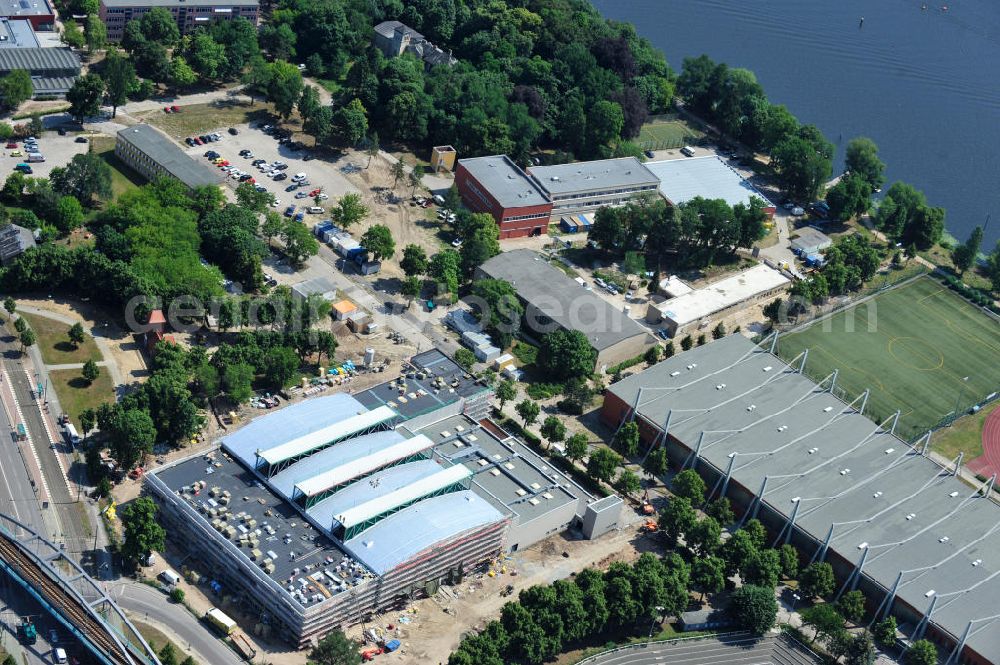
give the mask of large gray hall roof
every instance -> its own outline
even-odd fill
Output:
[[[502,253],[484,262],[479,269],[490,278],[508,281],[514,286],[520,298],[528,304],[527,314],[533,307],[564,329],[582,331],[596,350],[600,351],[632,337],[649,334],[644,328],[606,301],[583,287],[560,270],[549,265],[534,251],[522,249]]]
[[[890,432],[891,421],[878,425],[859,412],[861,400],[847,404],[775,356],[737,334],[675,356],[611,386],[608,391],[637,409],[642,418],[662,429],[669,415],[669,435],[693,451],[700,448],[699,459],[724,473],[732,460],[732,480],[756,494],[767,476],[764,503],[786,518],[800,502],[795,525],[820,542],[835,525],[830,547],[849,562],[857,562],[865,546],[869,549],[863,572],[887,590],[904,570],[897,597],[923,613],[934,595],[939,596],[931,621],[956,637],[962,634],[969,620],[997,615],[995,601],[1000,589],[1000,506]],[[1000,651],[1000,622],[988,622],[969,639],[969,645],[981,654],[996,658]]]
[[[30,48],[7,49],[0,49],[0,71],[9,71],[17,69],[26,70],[34,74],[52,71],[60,71],[71,70],[78,73],[81,66],[79,58],[70,48],[58,47],[28,47]]]

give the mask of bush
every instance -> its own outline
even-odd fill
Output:
[[[532,399],[537,400],[542,400],[554,397],[562,393],[564,385],[556,383],[548,383],[540,382],[529,384],[526,390],[527,395]]]
[[[182,589],[175,587],[170,591],[169,596],[171,602],[176,603],[182,603],[185,597],[185,593]]]

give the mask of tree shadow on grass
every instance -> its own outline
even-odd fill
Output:
[[[82,377],[74,377],[73,379],[69,380],[67,385],[71,388],[78,389],[86,389],[91,387],[92,383],[88,381]]]
[[[55,343],[53,346],[54,349],[63,353],[71,353],[77,350],[79,348],[72,343],[66,340]]]

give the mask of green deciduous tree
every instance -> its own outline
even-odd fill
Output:
[[[721,496],[720,498],[708,504],[705,509],[705,513],[715,519],[723,526],[731,524],[735,518],[734,513],[732,509],[730,499]]]
[[[852,174],[856,174],[866,182],[872,191],[880,189],[885,181],[884,175],[885,165],[879,158],[877,145],[870,139],[866,137],[857,137],[850,140],[846,147],[845,168]]]
[[[639,425],[632,420],[623,424],[613,438],[612,445],[617,451],[627,458],[636,456],[638,452],[640,439]]]
[[[84,218],[84,213],[80,203],[74,196],[63,196],[58,199],[56,206],[55,214],[51,216],[51,220],[62,235],[66,235],[83,224]]]
[[[492,336],[499,346],[505,348],[509,346],[519,330],[524,309],[513,286],[507,280],[481,279],[475,281],[472,287],[472,294],[475,298],[474,304],[474,312],[480,319],[485,331]]]
[[[543,422],[540,428],[540,435],[547,440],[550,445],[564,440],[566,433],[566,425],[556,416],[548,416]]]
[[[904,665],[936,665],[938,662],[937,650],[933,643],[926,639],[922,639],[913,642],[903,656],[903,661]]]
[[[637,493],[641,488],[641,482],[639,478],[635,473],[628,469],[622,469],[613,484],[616,490],[627,496]]]
[[[281,237],[285,247],[285,251],[290,261],[295,265],[302,265],[308,257],[316,255],[319,250],[319,244],[310,229],[301,223],[290,222],[283,226]]]
[[[661,446],[649,453],[643,463],[643,470],[650,475],[657,477],[662,476],[668,470],[668,459],[666,449]]]
[[[597,354],[585,335],[578,330],[557,330],[544,335],[536,363],[547,378],[558,381],[569,379],[575,377],[585,377],[593,373]]]
[[[19,338],[22,347],[22,351],[28,349],[36,343],[36,334],[29,328],[20,333]]]
[[[867,212],[871,204],[871,197],[872,191],[871,186],[860,174],[852,173],[839,180],[837,184],[830,188],[825,196],[830,209],[830,218],[840,221],[845,221]]]
[[[74,155],[65,168],[54,168],[50,177],[53,189],[63,195],[75,197],[81,204],[90,204],[95,196],[103,200],[108,200],[112,197],[111,169],[108,163],[97,154],[88,152]]]
[[[453,356],[456,363],[465,370],[469,371],[476,362],[476,358],[473,352],[466,348],[462,347],[455,351],[454,356]]]
[[[88,16],[85,23],[85,39],[88,51],[92,54],[100,50],[104,49],[107,44],[107,31],[103,22],[97,14],[93,13]]]
[[[0,79],[0,99],[4,108],[11,109],[15,109],[21,104],[31,98],[33,93],[33,88],[30,75],[27,70],[16,69],[11,71]]]
[[[772,628],[776,619],[778,608],[774,589],[752,585],[744,585],[731,594],[730,610],[740,627],[755,634],[762,635]]]
[[[674,496],[659,513],[658,527],[664,532],[671,547],[675,546],[681,535],[690,531],[695,525],[697,521],[697,516],[688,498]]]
[[[789,544],[783,544],[779,550],[781,563],[781,573],[784,579],[793,579],[798,575],[799,567],[799,557],[798,552],[795,547]]]
[[[741,572],[741,576],[745,582],[772,589],[776,588],[781,576],[781,563],[779,551],[772,549],[763,549],[756,552],[746,564]]]
[[[812,562],[800,573],[800,589],[806,598],[823,597],[830,595],[834,591],[835,581],[832,566],[825,562]]]
[[[235,403],[242,403],[248,401],[253,394],[252,383],[254,376],[254,370],[252,366],[246,363],[234,363],[225,365],[221,374],[221,383],[227,397]]]
[[[722,591],[725,586],[725,562],[720,558],[715,556],[697,557],[692,563],[691,576],[691,581],[693,588],[701,593],[703,599],[706,594],[713,594]]]
[[[956,271],[961,275],[965,273],[973,264],[980,249],[982,243],[983,231],[982,227],[976,226],[973,230],[966,242],[957,246],[952,252],[952,258]]]
[[[895,617],[889,616],[883,620],[876,623],[873,629],[873,636],[876,643],[885,648],[890,648],[896,645],[897,623]]]
[[[267,97],[274,105],[277,112],[287,121],[300,97],[303,85],[301,73],[296,66],[284,61],[279,60],[270,64],[266,86]]]
[[[863,593],[859,590],[845,592],[837,602],[837,609],[844,619],[853,623],[859,623],[864,616],[865,610],[865,598]]]
[[[82,370],[82,376],[87,383],[90,384],[98,378],[100,374],[100,370],[96,363],[91,358],[84,363]]]
[[[537,420],[537,418],[540,412],[540,408],[537,403],[532,400],[526,398],[516,405],[515,410],[524,423],[525,428],[531,425]]]
[[[353,146],[358,145],[367,136],[369,128],[368,119],[368,113],[360,99],[355,98],[345,105],[338,108],[332,115],[331,122],[333,131],[348,145]]]
[[[566,441],[565,452],[566,457],[572,460],[579,460],[586,456],[589,447],[586,435],[578,432],[574,434]]]
[[[688,546],[700,556],[705,556],[716,551],[720,544],[722,529],[718,521],[711,517],[705,517],[695,523],[688,531],[685,536]]]
[[[68,331],[68,337],[73,346],[77,347],[85,341],[86,334],[81,323],[77,322],[70,327]]]
[[[402,258],[399,263],[401,268],[406,276],[411,277],[417,276],[425,274],[428,268],[428,259],[425,250],[420,245],[410,244],[404,248]]]
[[[308,660],[315,665],[359,665],[362,661],[357,644],[345,636],[343,632],[338,629],[326,634],[309,653]]]
[[[728,575],[737,574],[744,570],[749,561],[756,555],[757,550],[747,532],[743,530],[738,530],[721,546],[720,555],[726,562]]]
[[[348,193],[343,196],[331,210],[331,219],[339,226],[346,229],[360,222],[367,217],[370,211],[368,207],[364,204],[359,194],[353,193]]]
[[[820,603],[804,609],[800,613],[803,624],[813,628],[817,638],[822,635],[831,638],[838,635],[844,631],[844,619],[831,603]]]
[[[154,551],[159,551],[164,548],[166,533],[162,526],[157,522],[157,506],[150,497],[140,497],[135,499],[119,511],[123,526],[124,538],[121,548],[121,552],[126,561],[134,565],[145,559]]]
[[[380,224],[375,224],[368,229],[361,237],[361,244],[371,257],[375,261],[391,258],[395,251],[395,242],[392,236],[392,232],[387,226]]]
[[[614,452],[606,448],[597,448],[591,452],[587,465],[587,472],[590,477],[607,483],[611,482],[615,471],[622,462],[622,458]]]
[[[190,86],[197,82],[198,76],[194,69],[190,66],[185,58],[179,55],[175,55],[170,61],[169,70],[169,80],[172,85],[181,88],[185,88]]]
[[[105,88],[104,81],[96,74],[86,74],[76,79],[73,85],[66,94],[66,98],[70,103],[69,113],[80,122],[89,117],[96,116],[99,112]]]
[[[674,478],[671,484],[671,492],[677,496],[686,498],[694,505],[700,505],[704,500],[704,496],[706,489],[705,483],[697,473],[697,472],[691,469],[687,469],[677,474]]]

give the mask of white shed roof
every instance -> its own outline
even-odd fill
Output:
[[[419,435],[412,438],[401,441],[326,471],[296,484],[296,490],[306,496],[314,496],[339,485],[358,476],[378,469],[389,464],[414,455],[433,446],[433,442],[424,435]]]
[[[762,263],[751,268],[681,296],[664,301],[656,306],[662,313],[664,317],[676,323],[679,327],[698,320],[788,283],[788,279],[779,272]]]
[[[418,480],[406,486],[374,498],[366,502],[346,510],[335,518],[344,528],[349,528],[382,514],[397,507],[405,505],[440,490],[444,489],[469,478],[473,475],[472,471],[464,465],[459,464],[445,468],[429,476]]]
[[[259,457],[270,465],[282,462],[308,453],[332,441],[345,438],[357,433],[385,422],[395,417],[396,413],[387,406],[382,406],[370,411],[366,411],[338,421],[319,430],[305,435],[269,449],[258,452]]]

